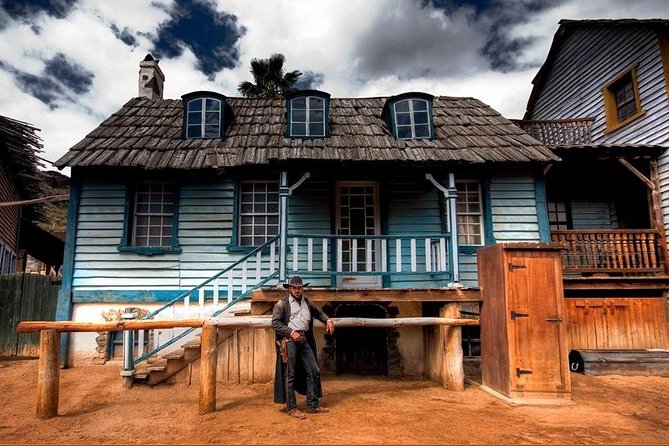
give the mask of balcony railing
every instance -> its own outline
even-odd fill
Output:
[[[288,244],[287,265],[289,273],[297,273],[305,275],[352,276],[368,276],[373,275],[390,276],[413,275],[437,275],[446,280],[451,280],[453,259],[449,247],[450,233],[417,235],[413,234],[379,235],[373,236],[317,234],[288,234]]]
[[[593,118],[584,118],[580,119],[552,120],[513,120],[516,124],[536,139],[547,145],[558,145],[587,144],[591,144],[591,126],[594,120]]]
[[[658,230],[566,230],[566,231],[551,231],[552,241],[563,245],[565,249],[563,256],[563,268],[564,272],[583,273],[659,273],[665,270],[662,262],[659,232]]]

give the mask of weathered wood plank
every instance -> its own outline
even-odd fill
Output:
[[[308,288],[304,293],[311,301],[430,301],[477,302],[483,300],[480,288],[453,288],[409,289],[366,289],[362,290],[330,288]],[[253,292],[251,298],[252,302],[274,302],[286,295],[286,289],[261,289]]]

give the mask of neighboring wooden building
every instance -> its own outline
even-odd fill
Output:
[[[575,349],[624,349],[668,347],[666,294],[669,286],[666,231],[669,224],[669,155],[666,151],[669,134],[669,20],[561,20],[546,61],[533,81],[534,86],[521,127],[551,148],[563,160],[547,171],[545,182],[551,239],[566,244],[568,251],[564,257],[564,285],[570,329],[571,346]]]
[[[253,312],[266,312],[278,295],[275,287],[288,275],[299,274],[312,284],[309,294],[332,315],[383,317],[437,315],[445,302],[479,302],[475,250],[497,242],[536,242],[549,240],[542,176],[547,163],[559,160],[551,151],[485,104],[473,98],[442,97],[412,92],[385,98],[334,98],[322,91],[296,91],[283,100],[228,98],[216,92],[197,91],[176,100],[161,98],[163,75],[156,61],[149,57],[140,63],[140,97],[133,98],[57,161],[57,166],[73,168],[64,275],[59,311],[60,319],[95,320],[104,311],[132,306],[153,310],[170,301],[162,315],[203,314],[241,296],[253,296]],[[405,328],[400,337],[382,331],[380,338],[350,337],[340,330],[336,353],[331,340],[321,339],[324,368],[332,371],[357,370],[360,364],[350,357],[365,357],[372,373],[430,374],[431,365],[424,362],[423,328]],[[74,358],[89,356],[95,343],[91,337],[74,335]],[[255,359],[272,368],[272,342],[256,352]],[[170,302],[192,289],[192,298]],[[361,346],[353,340],[364,338],[375,346]],[[137,343],[142,351],[148,337]],[[154,333],[151,343],[165,333]]]
[[[0,203],[17,203],[10,206],[0,206],[0,274],[14,273],[17,269],[17,261],[30,244],[30,235],[26,233],[39,228],[33,227],[32,222],[41,218],[41,206],[21,206],[18,202],[42,197],[47,192],[39,169],[42,165],[37,154],[41,151],[41,142],[37,134],[37,129],[30,125],[4,116],[0,116]],[[61,252],[50,253],[49,258],[60,256],[61,262],[63,247],[62,242],[59,247]],[[40,246],[30,252],[43,259]]]

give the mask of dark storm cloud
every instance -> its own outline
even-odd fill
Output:
[[[416,77],[426,77],[463,76],[478,71],[486,66],[485,59],[472,48],[481,48],[485,43],[485,34],[475,26],[475,8],[465,7],[448,14],[431,6],[422,7],[418,2],[397,1],[391,4],[373,18],[370,27],[360,39],[356,57],[358,70],[362,78],[367,79],[389,75],[394,75],[401,79],[408,79]]]
[[[0,6],[11,18],[29,21],[33,17],[39,14],[44,13],[50,16],[61,19],[66,17],[74,8],[78,0],[4,0]]]
[[[27,92],[53,109],[59,108],[58,102],[64,100],[75,102],[76,96],[89,92],[94,74],[78,64],[69,60],[64,54],[60,53],[45,62],[45,66],[40,75],[35,75],[16,68],[0,60],[0,68],[12,74],[18,87]]]
[[[120,40],[127,45],[135,48],[138,44],[136,39],[133,35],[129,28],[125,27],[121,31],[114,23],[110,27],[116,38]]]
[[[511,36],[509,32],[513,26],[530,22],[535,14],[560,6],[567,0],[431,0],[421,0],[424,6],[430,5],[449,14],[461,7],[472,7],[476,15],[474,23],[478,27],[486,32],[486,41],[480,52],[489,62],[492,69],[505,72],[524,67],[518,65],[518,58],[526,48],[535,43],[535,39],[515,37]]]
[[[83,94],[89,91],[92,85],[94,74],[78,64],[67,59],[64,54],[58,53],[52,59],[45,61],[45,65],[44,74],[58,80],[72,91],[78,94]]]
[[[416,77],[463,77],[482,70],[492,69],[504,72],[520,68],[518,58],[527,47],[535,42],[531,39],[512,37],[509,31],[516,25],[529,22],[538,13],[558,6],[566,0],[472,0],[468,1],[442,0],[414,0],[414,2],[397,2],[376,17],[368,31],[361,39],[358,56],[358,68],[363,78],[394,75],[401,79],[408,79]]]
[[[299,78],[298,82],[294,85],[296,89],[317,89],[323,84],[324,80],[324,74],[310,71],[305,71]]]
[[[222,12],[217,12],[215,3],[209,0],[192,1],[182,0],[177,0],[173,6],[165,11],[171,16],[168,20],[160,25],[154,41],[154,48],[150,51],[159,58],[173,58],[182,55],[185,46],[189,48],[197,58],[197,68],[212,79],[222,68],[232,68],[238,65],[240,55],[237,43],[239,39],[246,32],[245,28],[239,25],[236,16]]]

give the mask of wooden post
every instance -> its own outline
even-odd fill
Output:
[[[449,390],[464,391],[464,378],[463,357],[461,327],[457,326],[447,326],[439,329],[445,331],[444,341],[443,368],[443,386]],[[440,311],[440,316],[444,318],[460,318],[460,308],[458,303],[447,303]]]
[[[216,339],[217,331],[217,326],[207,323],[202,327],[201,340],[201,346],[199,396],[199,413],[204,414],[214,412],[216,404],[216,377],[217,345]]]
[[[46,419],[58,416],[59,385],[60,349],[60,334],[55,330],[42,330],[40,334],[40,344],[37,387],[37,402],[36,417]]]

